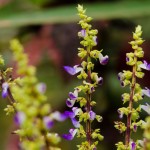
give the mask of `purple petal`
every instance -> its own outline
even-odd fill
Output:
[[[75,93],[69,92],[69,96],[71,100],[76,100],[78,96],[78,91],[76,90],[73,92]]]
[[[126,57],[126,62],[129,62],[129,57]]]
[[[54,122],[49,116],[45,116],[43,119],[43,121],[47,129],[49,129],[53,127],[54,123]]]
[[[65,66],[64,67],[65,71],[69,73],[70,75],[74,75],[81,71],[83,69],[80,67],[78,67],[78,65],[73,66],[75,67]]]
[[[146,88],[142,90],[142,94],[146,95],[146,96],[150,97],[150,89]]]
[[[139,67],[141,67],[141,68],[149,71],[150,69],[150,64],[148,64],[144,59],[143,64],[140,64]]]
[[[79,120],[78,122],[75,118],[71,118],[72,124],[75,126],[73,127],[79,128],[80,126]]]
[[[66,101],[66,105],[69,107],[73,107],[73,105],[74,105],[76,100],[73,100],[68,98]]]
[[[133,131],[136,132],[137,131],[137,127],[136,123],[133,127]]]
[[[141,105],[140,107],[150,115],[150,106],[147,102],[146,105]]]
[[[97,46],[97,36],[95,36],[94,35],[93,40]]]
[[[69,134],[66,134],[62,135],[63,138],[67,140],[72,140],[77,132],[77,129],[70,129],[69,132]]]
[[[100,77],[98,79],[98,84],[101,85],[103,84],[103,79],[104,78]]]
[[[5,81],[2,85],[2,97],[5,98],[8,96],[8,92],[9,84],[6,82]]]
[[[74,112],[70,111],[65,111],[65,113],[64,113],[67,117],[72,118],[76,117],[75,116]]]
[[[131,150],[135,150],[136,149],[136,145],[135,142],[132,141],[131,144]]]
[[[46,84],[44,83],[39,83],[37,86],[37,90],[41,93],[45,93],[46,89]]]
[[[81,36],[84,37],[86,36],[86,31],[87,30],[83,29],[79,32],[81,32]]]
[[[123,113],[123,112],[118,109],[119,117],[121,119],[122,119],[124,114]]]
[[[96,113],[91,110],[89,113],[90,119],[91,121],[95,119],[96,115]]]
[[[8,96],[8,90],[7,89],[3,89],[2,92],[2,97],[5,98]]]
[[[74,112],[75,116],[78,115],[81,110],[81,108],[75,107],[73,107],[72,110]]]
[[[103,56],[100,52],[99,56],[99,60],[102,65],[106,65],[108,62],[109,58],[106,54],[106,56]]]
[[[14,117],[14,120],[17,125],[21,125],[24,121],[26,117],[24,113],[22,112],[17,112]]]
[[[65,71],[72,75],[75,75],[76,73],[75,69],[72,67],[68,66],[64,66]]]
[[[62,122],[63,121],[68,118],[67,117],[65,114],[64,114],[57,111],[53,112],[51,115],[52,119]]]

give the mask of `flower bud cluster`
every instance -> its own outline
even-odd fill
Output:
[[[124,70],[118,74],[118,78],[120,81],[122,87],[129,86],[131,92],[122,94],[122,98],[123,104],[127,103],[128,101],[128,107],[123,107],[118,109],[119,116],[121,119],[125,115],[127,118],[126,126],[123,122],[119,121],[115,122],[115,128],[117,128],[121,133],[125,131],[125,144],[122,143],[124,142],[118,142],[116,145],[118,150],[130,149],[133,150],[140,148],[138,140],[135,143],[132,139],[131,132],[136,132],[138,127],[142,127],[143,123],[143,120],[140,120],[140,116],[139,114],[141,111],[141,106],[140,106],[138,102],[144,98],[144,95],[150,97],[149,89],[148,88],[142,89],[140,85],[136,82],[137,78],[143,78],[144,74],[143,69],[150,70],[150,64],[148,64],[144,59],[143,63],[140,59],[144,57],[144,52],[141,46],[144,41],[141,37],[142,33],[141,26],[137,26],[134,33],[133,34],[133,41],[130,42],[131,46],[132,46],[133,52],[127,53],[126,56],[126,64],[132,67],[132,70]],[[135,102],[139,105],[135,109],[134,106]]]
[[[55,133],[51,133],[50,130],[53,127],[55,119],[57,121],[62,121],[66,119],[66,116],[57,111],[55,112],[51,112],[51,108],[49,104],[47,103],[47,99],[45,95],[46,85],[43,83],[39,83],[37,78],[36,77],[36,70],[34,66],[28,65],[28,58],[26,54],[25,55],[24,50],[22,46],[19,42],[19,41],[15,39],[11,41],[10,45],[13,52],[13,54],[14,58],[17,63],[17,72],[21,77],[11,88],[12,93],[15,100],[15,104],[14,104],[16,111],[14,119],[15,123],[19,126],[19,129],[14,132],[15,133],[19,135],[21,140],[21,148],[25,150],[28,149],[36,150],[47,149],[53,149],[55,150],[60,149],[55,146],[56,145],[57,145],[61,139],[59,135]],[[10,109],[9,107],[6,109]]]
[[[78,73],[77,78],[83,80],[82,84],[76,87],[75,87],[73,92],[69,92],[69,97],[66,101],[66,105],[72,110],[70,111],[66,111],[66,116],[67,116],[71,119],[72,123],[74,126],[74,128],[69,130],[69,134],[64,134],[63,137],[68,140],[72,140],[77,133],[77,137],[84,138],[86,138],[86,141],[77,146],[79,150],[95,150],[99,140],[100,142],[103,138],[103,137],[100,133],[100,129],[95,129],[94,131],[91,127],[91,123],[96,119],[99,122],[103,121],[101,116],[96,114],[92,109],[96,102],[92,100],[92,95],[95,90],[97,86],[102,85],[103,81],[103,78],[98,75],[99,74],[93,71],[94,67],[93,59],[98,60],[99,60],[100,64],[104,65],[107,64],[108,60],[108,56],[103,56],[101,52],[103,51],[101,49],[101,51],[93,49],[93,47],[97,45],[97,35],[98,31],[92,28],[91,24],[88,23],[92,20],[92,18],[87,16],[85,13],[86,12],[81,5],[78,5],[77,10],[78,10],[78,14],[81,19],[79,23],[82,29],[78,32],[78,35],[81,40],[80,44],[81,44],[82,47],[78,48],[78,55],[79,57],[82,61],[80,65],[76,65],[72,67],[68,66],[64,66],[64,68],[70,75],[74,75]],[[78,103],[80,107],[80,108],[76,107],[76,103]],[[81,95],[85,94],[84,95],[86,96],[79,96]],[[86,129],[83,127],[86,126]],[[94,140],[97,139],[96,141]]]

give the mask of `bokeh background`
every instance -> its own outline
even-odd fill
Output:
[[[144,59],[148,60],[150,63],[150,0],[0,0],[0,53],[4,57],[6,66],[13,66],[12,55],[9,46],[9,41],[14,38],[18,38],[24,46],[26,52],[28,53],[31,64],[37,67],[37,76],[41,82],[45,82],[47,85],[47,92],[48,100],[54,110],[58,110],[62,112],[67,109],[65,102],[69,91],[73,91],[74,86],[81,84],[76,78],[68,75],[63,69],[63,65],[74,65],[80,62],[77,56],[77,49],[79,46],[79,41],[77,33],[80,29],[79,25],[77,23],[79,19],[76,8],[78,4],[83,4],[87,11],[88,16],[95,18],[92,23],[93,27],[99,30],[98,39],[98,49],[104,49],[103,53],[109,55],[110,60],[107,66],[101,66],[98,62],[95,67],[95,68],[104,79],[104,83],[101,87],[97,88],[97,92],[93,95],[93,99],[97,101],[97,105],[94,109],[96,113],[103,116],[103,122],[99,124],[93,121],[93,128],[97,127],[101,129],[101,133],[106,137],[98,146],[98,150],[115,150],[115,143],[124,137],[124,135],[119,133],[114,127],[114,121],[119,120],[117,110],[122,105],[121,98],[121,94],[129,89],[120,88],[120,84],[117,78],[117,74],[124,69],[128,69],[125,62],[125,53],[131,51],[131,47],[128,43],[132,38],[132,33],[134,30],[136,25],[142,25],[143,29],[143,37],[145,40],[143,46],[145,53]],[[13,116],[6,116],[4,110],[7,104],[7,100],[1,99],[0,102],[0,150],[18,150],[17,147],[18,140],[16,135],[12,134],[12,131],[16,128],[13,122]],[[72,124],[69,120],[56,124],[52,131],[60,133],[67,133]],[[64,150],[77,150],[76,145],[82,141],[76,138],[70,142],[62,140],[59,146]],[[144,88],[146,86],[150,88],[150,73],[146,72],[144,79],[139,81]],[[139,132],[133,135],[133,139],[141,138],[142,132],[140,129]],[[142,103],[149,101],[146,97]],[[145,118],[145,112],[140,116]]]

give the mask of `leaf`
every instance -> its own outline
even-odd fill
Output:
[[[77,14],[76,5],[67,5],[69,6],[64,6],[53,8],[46,9],[42,10],[37,10],[19,11],[21,10],[10,12],[10,11],[6,14],[4,16],[0,9],[0,27],[7,27],[33,25],[37,24],[56,23],[63,23],[74,22],[78,20],[80,18],[75,14]],[[131,1],[126,1],[124,2],[103,3],[98,3],[84,4],[84,8],[87,8],[88,12],[87,10],[88,16],[94,17],[92,18],[97,19],[105,19],[124,18],[130,18],[139,17],[150,16],[150,10],[149,12],[150,6],[150,1],[145,1],[143,2],[139,1],[135,1],[129,2]]]

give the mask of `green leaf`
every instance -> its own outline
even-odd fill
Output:
[[[45,10],[34,10],[20,11],[20,10],[7,13],[3,14],[0,9],[0,27],[7,27],[31,25],[49,23],[63,23],[74,22],[78,20],[80,18],[75,14],[77,14],[76,5],[70,5],[66,6],[63,6],[54,8],[50,8]],[[145,2],[137,1],[126,1],[122,2],[104,3],[102,3],[84,4],[84,8],[87,8],[88,12],[88,15],[94,18],[95,19],[105,19],[124,18],[130,18],[139,17],[150,16],[149,5],[150,7],[150,1],[143,1]]]

